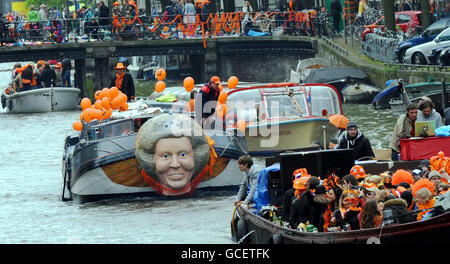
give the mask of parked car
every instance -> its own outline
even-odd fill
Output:
[[[446,49],[450,48],[450,45],[445,45],[447,46],[442,46],[434,49],[432,50],[430,55],[428,55],[428,60],[430,63],[431,64],[439,64],[439,61],[441,54],[443,54],[445,58],[445,55]],[[445,53],[442,53],[443,51]]]
[[[437,59],[437,63],[442,66],[450,66],[450,46],[441,51],[438,58]]]
[[[450,27],[443,31],[431,41],[414,47],[410,48],[406,50],[404,58],[404,62],[408,64],[430,64],[429,56],[431,55],[433,50],[440,47],[444,47],[450,45]]]
[[[420,28],[422,24],[421,21],[421,11],[398,11],[400,12],[395,12],[395,16],[396,26],[399,26],[403,32],[407,32],[409,28],[413,34],[417,30],[418,26]],[[369,33],[374,33],[376,28],[380,29],[380,30],[384,31],[385,25],[384,20],[384,16],[383,16],[375,22],[370,25],[363,27],[367,28],[362,32],[362,41],[365,41],[365,35]]]
[[[430,25],[420,36],[413,38],[403,42],[399,43],[395,51],[396,56],[398,61],[401,63],[403,62],[404,53],[405,53],[407,49],[427,42],[431,41],[440,33],[445,29],[450,26],[450,17],[446,17],[439,20]]]

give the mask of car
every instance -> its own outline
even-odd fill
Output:
[[[398,11],[400,12],[395,12],[395,16],[396,26],[400,27],[402,31],[407,32],[411,28],[411,32],[415,32],[416,28],[422,26],[421,19],[421,11]],[[384,19],[384,15],[375,22],[370,25],[364,26],[366,28],[362,34],[362,41],[365,41],[365,35],[371,33],[375,33],[375,27],[383,31],[385,26]]]
[[[430,64],[429,56],[432,54],[433,49],[450,45],[450,27],[443,31],[431,41],[414,47],[410,48],[406,50],[404,58],[404,62],[408,64]]]
[[[438,58],[437,59],[437,63],[442,66],[450,66],[450,46],[441,51]]]
[[[407,49],[427,42],[431,41],[440,33],[445,29],[450,26],[450,17],[446,17],[439,20],[430,25],[420,36],[413,38],[403,42],[399,43],[395,51],[396,57],[399,62],[402,63],[404,55]]]
[[[448,46],[443,46],[433,49],[430,55],[428,55],[428,59],[430,62],[430,64],[439,64],[439,60],[441,55],[442,54],[445,59],[446,51],[446,49],[450,48],[450,45],[446,45]]]

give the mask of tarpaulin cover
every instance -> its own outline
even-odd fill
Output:
[[[428,159],[433,156],[436,156],[441,150],[445,153],[450,153],[450,137],[427,137],[429,138],[413,139],[401,139],[400,142],[401,149],[400,154],[402,160],[419,160]]]
[[[268,182],[269,174],[270,172],[279,171],[280,169],[280,165],[281,164],[277,163],[263,169],[259,172],[257,188],[254,194],[253,201],[256,205],[256,209],[255,213],[258,213],[261,208],[261,207],[265,206],[269,204],[269,195]]]

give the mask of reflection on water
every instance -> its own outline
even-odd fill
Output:
[[[62,185],[61,169],[64,138],[75,132],[72,128],[72,123],[79,118],[79,111],[60,112],[40,114],[6,114],[2,108],[0,114],[0,187],[0,239],[1,243],[231,243],[230,222],[233,210],[234,194],[217,197],[198,197],[191,199],[159,200],[140,199],[129,201],[110,200],[96,203],[77,205],[70,202],[65,203],[60,200]],[[392,129],[396,118],[391,115],[389,110],[375,110],[366,105],[344,105],[344,114],[357,123],[360,128],[370,140],[374,148],[387,147]],[[8,84],[10,73],[1,69],[11,69],[13,63],[0,64],[0,88],[3,90]],[[264,166],[264,161],[256,161],[257,166]]]

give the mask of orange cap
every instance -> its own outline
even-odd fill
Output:
[[[118,62],[120,63],[117,63],[116,67],[113,67],[117,70],[118,69],[126,69],[126,68],[122,62]]]
[[[391,181],[392,185],[397,185],[402,182],[405,182],[411,185],[414,184],[414,180],[411,173],[409,171],[402,169],[398,169],[393,175]]]
[[[221,81],[219,77],[217,76],[212,76],[210,80],[210,82],[212,82],[216,84],[221,84]]]
[[[308,175],[306,176],[305,176],[298,178],[293,181],[293,188],[297,190],[304,190],[306,189],[306,185],[308,181],[308,180],[312,177]]]

